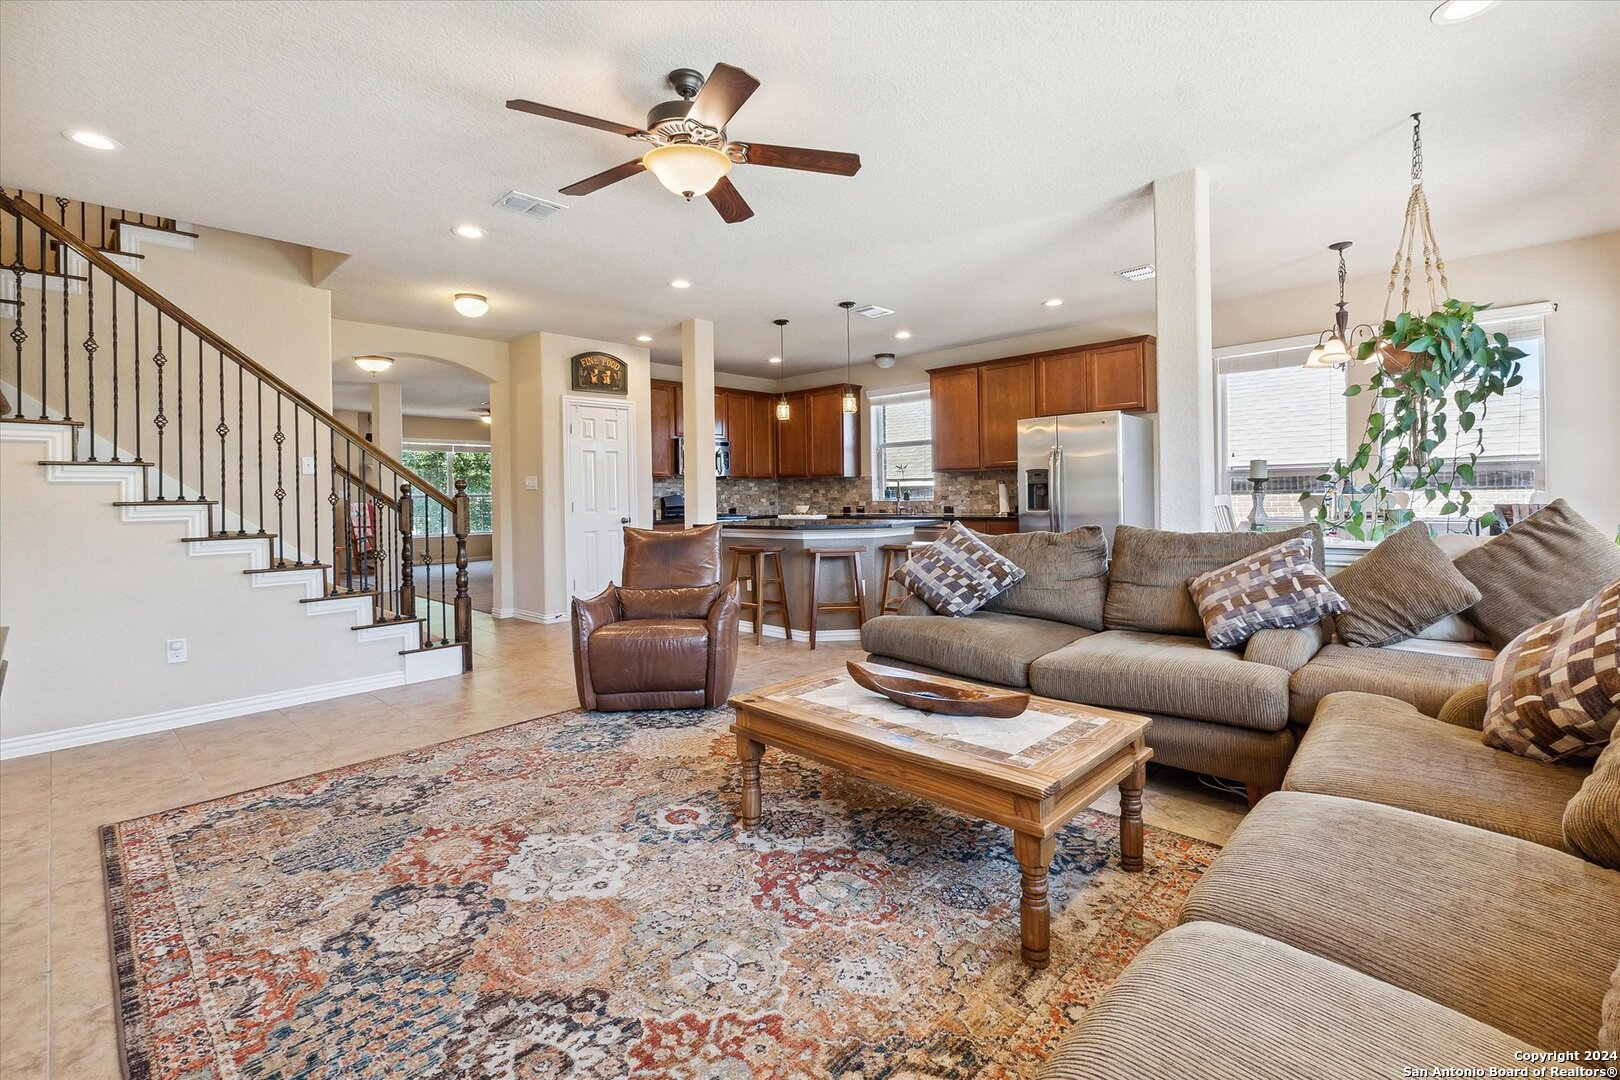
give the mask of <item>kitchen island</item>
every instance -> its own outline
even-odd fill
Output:
[[[882,593],[883,545],[911,542],[917,529],[937,528],[945,522],[941,517],[887,515],[812,519],[755,518],[743,522],[722,522],[722,572],[725,580],[730,580],[734,546],[780,547],[785,588],[796,639],[808,636],[810,551],[819,548],[860,548],[860,565],[867,588],[867,617],[877,615]],[[847,598],[853,589],[844,560],[823,561],[817,595],[824,602]],[[823,613],[818,630],[819,640],[859,640],[859,631],[854,611]],[[782,638],[779,613],[773,610],[766,619],[765,636]],[[744,631],[752,634],[751,612],[745,612]]]

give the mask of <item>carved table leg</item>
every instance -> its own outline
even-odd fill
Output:
[[[746,829],[757,827],[761,814],[760,762],[765,746],[739,733],[736,737],[742,775],[741,806],[741,824]]]
[[[1036,835],[1014,832],[1015,852],[1021,867],[1021,901],[1020,910],[1021,954],[1026,964],[1037,969],[1047,967],[1050,955],[1050,912],[1048,900],[1048,883],[1049,869],[1054,853],[1054,840]]]
[[[1122,865],[1126,871],[1140,871],[1143,867],[1143,826],[1141,814],[1143,789],[1145,781],[1145,764],[1138,764],[1130,775],[1120,782],[1120,818]]]

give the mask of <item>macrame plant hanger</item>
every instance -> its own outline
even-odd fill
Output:
[[[1396,251],[1387,290],[1384,319],[1388,320],[1397,278],[1402,282],[1401,312],[1409,312],[1413,272],[1413,259],[1416,248],[1421,243],[1424,274],[1431,310],[1438,310],[1451,295],[1444,262],[1433,229],[1428,202],[1422,180],[1421,113],[1414,113],[1411,173],[1412,186],[1406,209],[1401,238]],[[1436,291],[1436,273],[1440,290]]]

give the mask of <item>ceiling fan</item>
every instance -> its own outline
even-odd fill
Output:
[[[681,68],[669,73],[668,80],[680,99],[659,104],[649,111],[645,128],[638,128],[520,99],[506,101],[507,108],[607,131],[653,145],[641,156],[559,190],[565,195],[584,196],[641,172],[651,171],[667,189],[689,200],[703,194],[729,224],[752,218],[753,212],[726,176],[735,163],[853,176],[861,167],[859,156],[855,154],[728,140],[725,126],[761,84],[740,68],[719,62],[706,80],[697,70]]]

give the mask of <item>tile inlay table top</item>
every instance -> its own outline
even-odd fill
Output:
[[[758,763],[767,746],[822,762],[867,780],[1012,829],[1021,872],[1021,934],[1023,959],[1033,967],[1045,967],[1049,957],[1049,912],[1046,883],[1058,829],[1114,784],[1120,788],[1122,865],[1129,871],[1142,869],[1141,792],[1151,751],[1144,743],[1150,719],[1124,712],[1032,696],[1027,712],[1009,719],[943,716],[910,709],[855,684],[844,671],[798,679],[732,697],[735,735],[742,767],[742,825],[757,828],[762,806]]]

